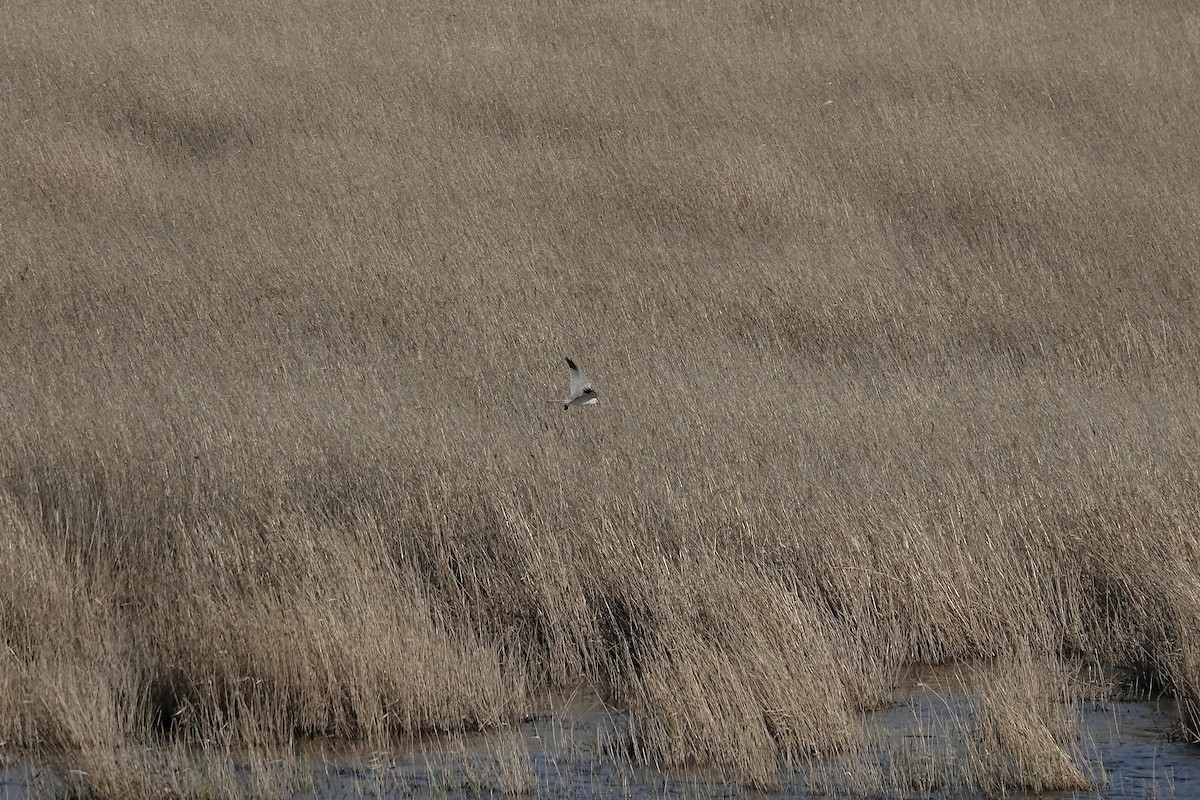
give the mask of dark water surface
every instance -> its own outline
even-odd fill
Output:
[[[338,798],[443,798],[504,796],[513,792],[526,796],[577,798],[677,798],[857,796],[938,797],[974,795],[944,776],[962,772],[967,758],[962,742],[973,710],[968,698],[948,681],[924,680],[898,693],[896,705],[864,716],[865,750],[845,756],[805,762],[774,793],[743,790],[710,772],[667,772],[633,765],[624,749],[629,723],[622,713],[609,709],[589,687],[546,699],[542,714],[510,730],[488,735],[423,740],[401,753],[313,747],[297,766],[294,797],[315,800]],[[1081,709],[1083,734],[1076,763],[1098,788],[1092,792],[1044,794],[1040,797],[1200,798],[1200,748],[1175,739],[1175,708],[1167,701],[1092,704]],[[0,799],[61,795],[63,783],[47,771],[11,763],[0,770]],[[255,783],[248,774],[244,785],[248,790]],[[1010,792],[1009,797],[1033,796]]]
[[[970,722],[971,707],[958,692],[937,681],[922,682],[899,693],[897,704],[886,710],[865,715],[866,752],[846,757],[852,761],[816,760],[800,767],[778,792],[744,791],[715,774],[667,772],[632,765],[623,747],[629,729],[626,718],[607,707],[588,687],[550,700],[545,714],[510,733],[424,747],[410,754],[379,755],[368,770],[376,780],[385,773],[390,776],[377,795],[360,782],[364,774],[338,774],[346,766],[341,756],[325,756],[325,778],[306,796],[318,800],[337,797],[459,797],[503,795],[506,788],[524,790],[535,796],[583,798],[676,798],[858,796],[936,797],[963,796],[963,790],[935,777],[960,767],[962,731]],[[1090,704],[1081,710],[1083,734],[1077,764],[1097,787],[1095,791],[1027,795],[1011,792],[1008,797],[1200,798],[1200,749],[1177,739],[1175,710],[1169,701]],[[507,775],[494,749],[496,742],[526,766],[521,776]],[[923,765],[931,777],[928,784],[919,785]],[[867,777],[847,780],[848,770]]]

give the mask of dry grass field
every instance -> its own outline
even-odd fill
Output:
[[[0,21],[0,733],[8,758],[59,759],[92,796],[201,792],[126,755],[148,748],[243,755],[269,780],[271,759],[309,736],[392,743],[423,733],[495,729],[524,715],[540,692],[588,680],[631,716],[633,757],[656,767],[703,765],[757,787],[861,748],[860,712],[883,703],[911,664],[965,663],[982,675],[974,787],[1043,790],[1088,782],[1071,756],[1072,665],[1103,665],[1115,691],[1177,695],[1183,735],[1200,736],[1200,147],[1200,12],[1190,3],[834,3],[493,3],[72,2],[17,3]],[[568,354],[595,378],[601,405],[562,413]]]

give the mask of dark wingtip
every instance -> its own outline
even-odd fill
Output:
[[[572,370],[576,370],[578,369],[575,363],[571,358],[567,357],[565,360],[568,366]]]

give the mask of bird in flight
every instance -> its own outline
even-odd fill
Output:
[[[591,405],[598,404],[599,399],[587,375],[568,357],[566,362],[571,371],[569,393],[563,404],[564,412],[574,405]]]

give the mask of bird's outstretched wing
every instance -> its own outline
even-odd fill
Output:
[[[568,401],[580,397],[587,389],[591,388],[591,381],[583,371],[568,357],[565,359],[568,366],[571,370],[570,383]]]

